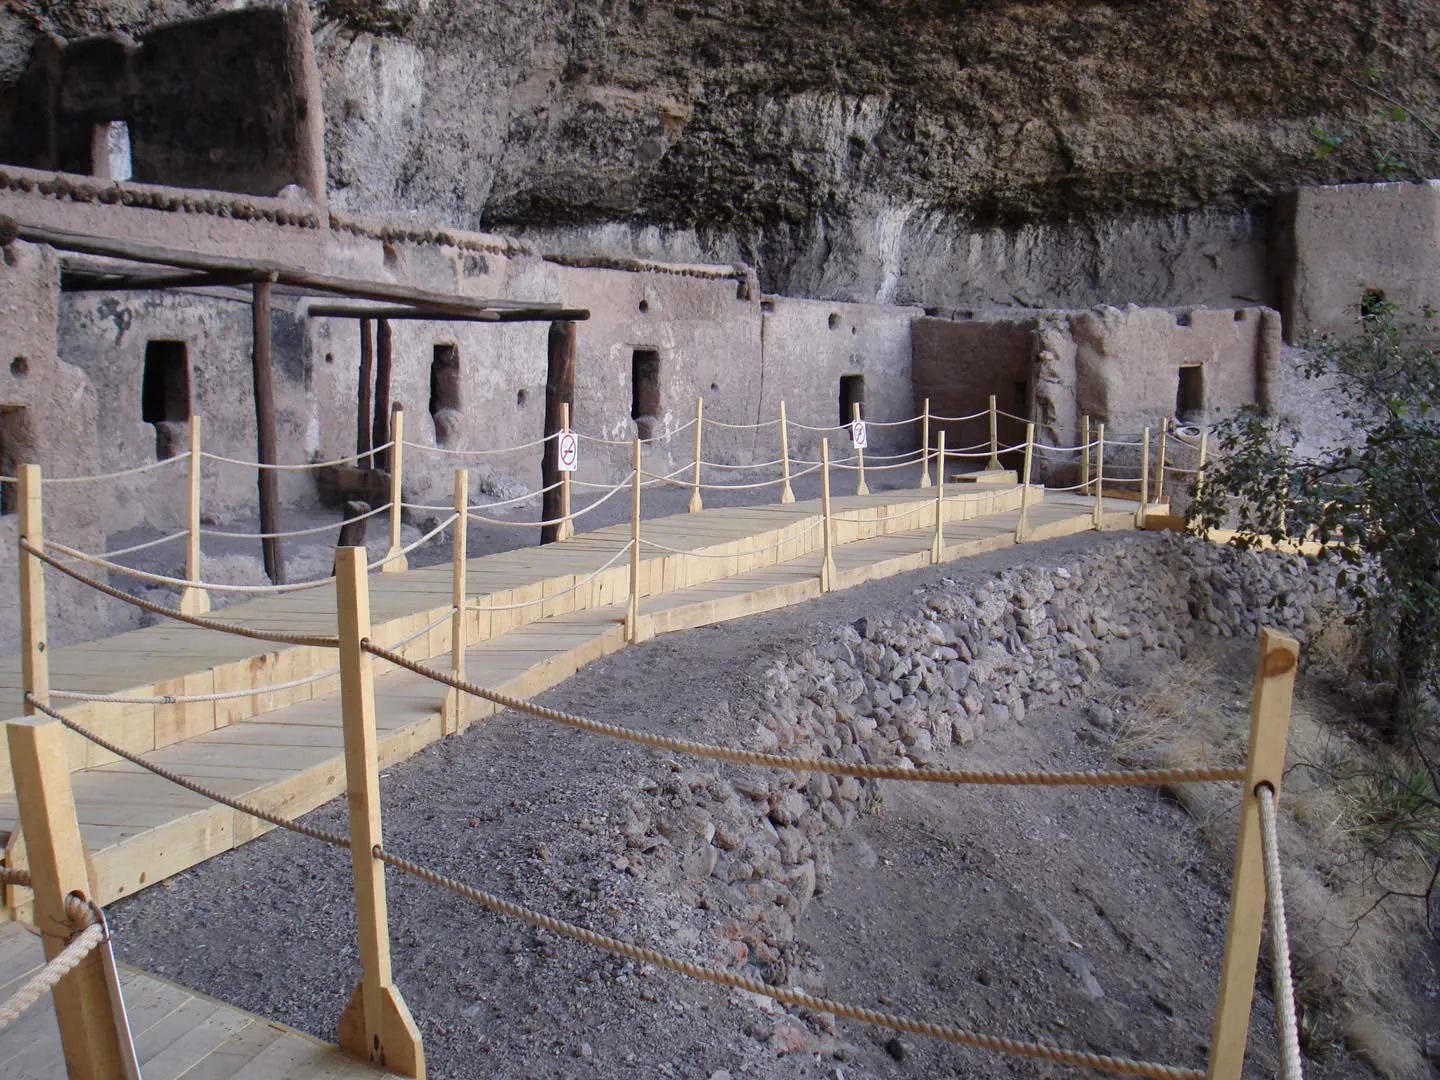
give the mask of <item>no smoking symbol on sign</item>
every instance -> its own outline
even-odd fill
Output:
[[[578,440],[574,431],[561,431],[557,440],[558,461],[559,471],[570,472],[575,470],[578,458]]]
[[[865,449],[867,446],[867,433],[864,421],[857,419],[851,423],[851,434],[853,446],[858,449]]]

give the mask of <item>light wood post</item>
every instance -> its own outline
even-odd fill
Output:
[[[783,481],[780,498],[781,504],[789,504],[795,502],[795,497],[791,484],[791,475],[788,439],[788,426],[785,403],[783,399],[779,402],[779,423]]]
[[[209,595],[197,585],[201,579],[201,489],[202,463],[200,425],[201,417],[197,414],[191,416],[189,432],[189,458],[188,467],[186,579],[191,583],[182,592],[178,606],[183,613],[198,615],[210,611]]]
[[[692,513],[699,511],[704,508],[700,489],[701,477],[703,415],[703,397],[697,397],[695,419],[694,450],[694,463],[691,495],[689,500],[688,511]]]
[[[339,1021],[339,1045],[348,1052],[390,1071],[424,1080],[424,1055],[420,1034],[392,977],[384,864],[372,854],[382,841],[372,659],[361,645],[371,634],[365,548],[340,547],[335,556],[344,755],[361,977]]]
[[[1213,1026],[1208,1071],[1209,1080],[1240,1080],[1249,1025],[1266,896],[1257,789],[1268,785],[1278,798],[1284,766],[1299,643],[1287,636],[1263,627],[1260,634],[1259,659],[1253,693],[1250,738],[1241,809],[1240,833],[1236,853],[1218,1003]]]
[[[829,592],[834,589],[835,567],[833,557],[833,536],[830,489],[830,466],[828,438],[822,437],[820,444],[821,452],[821,494],[823,537],[823,554],[821,568],[821,592]]]
[[[48,658],[48,639],[44,565],[37,557],[22,549],[19,555],[19,574],[22,680],[24,690],[42,704],[49,703]],[[39,465],[23,464],[17,469],[18,491],[18,534],[38,550],[44,550],[42,469]],[[27,699],[23,706],[23,715],[34,715],[37,711]]]
[[[1031,478],[1034,438],[1034,424],[1031,422],[1026,424],[1026,437],[1024,453],[1023,472],[1021,480],[1021,494],[1019,514],[1016,527],[1015,540],[1017,544],[1022,543],[1027,539],[1029,530],[1028,525],[1029,490]]]
[[[452,605],[455,609],[452,617],[451,634],[451,676],[458,681],[465,678],[467,580],[468,500],[468,469],[456,469],[454,476],[454,510],[457,516],[452,533]],[[451,687],[447,692],[442,711],[442,731],[448,735],[458,732],[466,728],[467,696]]]
[[[1155,500],[1157,504],[1164,501],[1164,489],[1167,454],[1167,441],[1170,419],[1167,417],[1162,419],[1158,437],[1158,459],[1155,488]]]
[[[640,523],[641,484],[641,439],[635,438],[632,445],[632,473],[631,544],[629,566],[629,593],[625,627],[627,643],[636,643],[639,639],[639,625]]]
[[[1204,479],[1204,474],[1207,458],[1207,442],[1208,432],[1202,430],[1200,438],[1194,488],[1196,500],[1200,497]]]
[[[1090,418],[1087,413],[1082,419],[1082,448],[1081,471],[1081,486],[1080,490],[1082,494],[1089,494],[1090,490],[1091,455],[1091,427]]]
[[[990,457],[986,467],[988,471],[1000,470],[1000,463],[998,457],[999,446],[998,433],[998,412],[996,395],[989,395],[988,409],[990,448]]]
[[[1142,428],[1141,453],[1141,471],[1139,493],[1139,504],[1135,517],[1135,522],[1137,529],[1143,527],[1149,500],[1150,440],[1150,427]]]
[[[856,492],[857,496],[868,495],[869,491],[865,476],[864,449],[856,444],[855,448],[857,460],[857,485]],[[854,401],[852,423],[862,421],[860,403]],[[852,439],[854,430],[852,426]]]
[[[930,465],[930,440],[929,436],[930,424],[930,398],[923,398],[921,420],[922,475],[919,482],[919,486],[922,490],[931,486]]]
[[[559,475],[560,489],[560,500],[559,515],[561,519],[556,528],[554,539],[558,541],[568,539],[574,535],[574,527],[571,511],[571,471],[560,471]],[[570,405],[567,403],[560,406],[561,418],[561,431],[570,431]]]
[[[932,546],[932,564],[937,564],[943,561],[944,555],[943,522],[944,508],[944,472],[943,464],[937,471],[935,509],[935,530]],[[937,459],[943,463],[945,452],[945,433],[943,429],[938,434]]]
[[[391,407],[390,438],[392,445],[388,452],[390,484],[390,542],[386,557],[380,568],[382,572],[401,572],[408,569],[408,558],[399,552],[402,548],[401,537],[403,490],[404,407],[398,402]]]
[[[73,893],[89,899],[93,894],[71,788],[65,730],[59,722],[45,717],[11,721],[6,727],[20,826],[25,838],[35,906],[35,924],[40,931],[46,960],[53,959],[66,947],[74,931],[67,912],[67,898]],[[106,974],[106,948],[94,951],[54,987],[53,999],[68,1075],[73,1080],[120,1080],[125,1077],[126,1045]]]
[[[1103,478],[1104,438],[1105,426],[1102,421],[1097,427],[1096,468],[1094,490],[1095,488],[1094,519],[1093,526],[1096,531],[1102,529],[1103,523]]]

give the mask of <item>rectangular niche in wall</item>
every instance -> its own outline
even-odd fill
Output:
[[[142,421],[155,426],[157,459],[170,458],[180,453],[184,442],[184,426],[190,419],[190,387],[187,348],[183,341],[154,340],[147,343],[142,384]]]
[[[839,421],[841,425],[851,424],[855,415],[855,406],[859,404],[862,418],[864,414],[865,390],[865,376],[858,374],[840,376],[839,393]]]
[[[1196,423],[1203,421],[1204,407],[1203,366],[1199,365],[1184,365],[1179,368],[1175,413],[1176,418],[1186,423]]]
[[[657,350],[636,348],[632,355],[632,418],[636,425],[638,437],[647,441],[653,438],[655,430],[661,416],[660,357]]]
[[[18,473],[19,466],[32,460],[29,415],[26,407],[15,405],[0,405],[0,475],[15,477]],[[17,513],[18,489],[16,484],[0,482],[0,516]]]
[[[430,373],[429,411],[434,425],[436,445],[449,446],[459,438],[461,419],[461,377],[458,347],[455,343],[438,343],[434,345]]]

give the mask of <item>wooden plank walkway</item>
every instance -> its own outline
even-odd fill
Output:
[[[192,992],[180,986],[121,965],[121,985],[140,1069],[145,1080],[284,1080],[386,1080],[391,1075],[346,1056],[336,1048],[304,1034]],[[61,1080],[67,1075],[51,997],[45,996],[0,1035],[0,1080]],[[44,962],[39,937],[21,923],[0,924],[0,999],[7,996]]]
[[[284,691],[258,692],[222,702],[161,705],[55,702],[68,714],[180,774],[288,817],[305,813],[343,792],[344,780],[337,676]],[[469,679],[519,697],[532,697],[623,646],[628,558],[599,573],[630,539],[627,524],[577,536],[563,543],[479,557],[468,562],[470,595],[494,607],[541,600],[529,608],[469,613],[466,668]],[[819,595],[821,530],[817,502],[701,511],[642,523],[642,538],[675,551],[644,547],[641,568],[641,638],[793,605]],[[196,796],[72,736],[72,781],[83,834],[93,857],[98,900],[107,904],[266,832],[271,826]],[[51,685],[100,693],[160,694],[255,688],[329,670],[336,662],[333,649],[287,648],[181,625],[165,625],[54,652]],[[934,491],[901,491],[834,499],[837,589],[930,565],[935,508]],[[444,686],[377,662],[376,700],[381,768],[404,759],[443,735],[440,710]],[[395,641],[450,610],[450,566],[370,576],[376,640]],[[946,494],[946,560],[1014,545],[1019,488],[979,486]],[[324,588],[239,604],[219,614],[236,624],[335,632],[334,589]],[[1031,538],[1037,540],[1089,530],[1094,500],[1031,490]],[[448,670],[449,619],[405,648],[406,655]],[[1135,504],[1106,499],[1105,528],[1133,527]],[[16,811],[12,796],[0,793],[0,832],[13,827]],[[463,724],[495,712],[485,701],[469,700]],[[18,910],[24,891],[12,890],[10,901]]]

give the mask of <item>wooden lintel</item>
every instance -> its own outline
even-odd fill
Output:
[[[100,291],[106,292],[159,290],[234,286],[250,284],[266,279],[266,273],[259,271],[207,271],[170,274],[140,275],[116,272],[64,269],[61,276],[61,291],[70,293]]]
[[[382,318],[393,320],[432,321],[516,322],[525,321],[582,321],[589,318],[589,310],[540,307],[493,309],[468,313],[461,313],[414,307],[387,307],[317,304],[310,304],[306,313],[312,317],[361,319]]]

